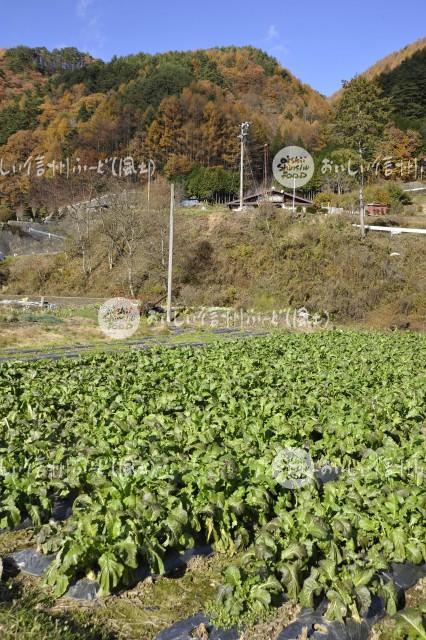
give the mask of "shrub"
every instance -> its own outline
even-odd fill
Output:
[[[0,222],[6,222],[12,219],[16,216],[15,215],[10,206],[6,204],[1,204],[0,207]]]

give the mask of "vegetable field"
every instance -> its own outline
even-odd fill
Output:
[[[39,551],[56,555],[43,580],[60,597],[77,578],[88,576],[98,580],[101,597],[132,583],[140,566],[161,574],[169,550],[184,550],[206,542],[230,558],[217,599],[206,603],[206,610],[219,626],[248,625],[262,618],[286,597],[310,608],[325,596],[328,602],[325,617],[330,620],[359,619],[368,608],[374,595],[380,595],[392,615],[397,609],[395,586],[382,577],[392,562],[426,563],[426,494],[425,490],[426,424],[426,336],[412,334],[336,333],[290,334],[205,347],[170,350],[158,347],[148,352],[90,356],[71,361],[1,364],[0,369],[0,528],[12,529],[29,517],[36,532]],[[290,452],[302,450],[314,468],[300,483],[287,482]],[[61,497],[72,501],[72,515],[60,523],[52,519],[52,509]],[[332,474],[329,482],[321,481],[321,470]]]

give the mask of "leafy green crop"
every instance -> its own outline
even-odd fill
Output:
[[[235,556],[224,575],[224,584],[210,610],[220,624],[256,620],[285,596],[309,607],[325,595],[329,602],[327,618],[359,617],[368,607],[373,593],[383,595],[390,613],[396,613],[395,588],[377,575],[392,562],[426,562],[426,500],[424,474],[426,423],[426,336],[412,334],[390,335],[338,331],[305,335],[288,334],[196,349],[188,348],[85,357],[78,361],[7,363],[0,365],[0,527],[13,527],[29,516],[37,530],[39,549],[57,555],[44,580],[60,596],[76,576],[97,575],[103,595],[130,581],[140,563],[161,574],[168,549],[183,550],[204,539],[213,542],[217,551]],[[323,486],[314,478],[297,490],[284,487],[272,471],[274,458],[287,446],[306,450],[317,469],[328,463],[342,471],[338,479]],[[71,517],[62,524],[51,519],[55,498],[76,496]]]
[[[397,614],[396,619],[397,625],[397,629],[405,633],[405,635],[416,640],[426,640],[426,607],[423,606],[423,610],[419,611],[411,608],[407,608]]]

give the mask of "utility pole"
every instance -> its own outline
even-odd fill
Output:
[[[361,234],[361,238],[364,239],[366,234],[365,227],[365,217],[364,194],[364,174],[363,159],[362,136],[362,131],[363,131],[361,119],[361,108],[358,104],[358,116],[357,121],[359,136],[358,148],[360,161],[360,169],[361,175],[360,180],[359,203],[360,222]]]
[[[148,163],[148,177],[147,196],[147,204],[148,214],[150,211],[150,197],[151,177],[151,161],[149,158]]]
[[[171,183],[170,215],[169,224],[169,248],[168,271],[168,279],[167,302],[167,323],[171,323],[171,310],[172,288],[173,260],[173,243],[174,221],[174,183]]]
[[[361,142],[359,142],[360,169],[361,173],[360,186],[359,200],[360,206],[360,220],[361,236],[364,240],[366,234],[365,229],[365,217],[364,194],[364,178],[363,157],[363,153],[361,145]]]
[[[269,174],[268,170],[269,164],[269,146],[267,142],[264,146],[264,173],[263,177],[264,185],[264,192],[266,193],[268,186],[268,180]]]
[[[243,122],[240,126],[241,131],[239,136],[238,136],[241,142],[240,159],[240,203],[239,210],[241,211],[243,210],[244,188],[244,156],[245,140],[248,134],[248,130],[250,126],[250,122]]]

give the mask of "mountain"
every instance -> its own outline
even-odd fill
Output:
[[[129,156],[135,160],[134,179],[141,163],[153,158],[157,168],[170,177],[181,178],[194,175],[195,183],[201,179],[208,192],[227,197],[238,191],[239,124],[245,120],[251,123],[248,140],[248,174],[252,186],[262,180],[265,144],[269,144],[269,158],[285,145],[298,144],[316,153],[327,145],[327,125],[330,120],[330,104],[326,98],[296,78],[274,58],[254,47],[227,47],[181,52],[174,51],[154,55],[143,53],[114,58],[107,64],[73,48],[50,50],[22,46],[0,51],[0,157],[9,174],[0,178],[0,191],[7,195],[8,211],[0,215],[5,217],[18,205],[25,208],[30,204],[55,209],[69,200],[70,190],[58,175],[55,180],[33,180],[36,159],[38,176],[51,177],[53,164],[68,161],[74,174],[79,175],[84,166],[93,168],[96,180],[107,182],[107,174]],[[418,129],[425,139],[426,51],[425,38],[384,59],[366,71],[367,77],[376,79],[393,105],[392,119],[400,129]],[[30,166],[23,163],[31,157],[33,174],[28,175]],[[13,172],[19,166],[25,170]]]
[[[248,46],[149,55],[144,53],[113,59],[106,64],[74,49],[53,50],[19,47],[3,51],[0,60],[0,146],[0,157],[12,159],[30,154],[42,154],[46,162],[67,157],[91,164],[106,156],[153,158],[158,167],[183,174],[195,165],[210,167],[219,166],[232,171],[237,167],[239,148],[239,124],[246,119],[252,123],[249,140],[254,175],[261,175],[264,143],[270,143],[272,152],[287,143],[299,143],[312,149],[319,144],[322,124],[327,117],[328,105],[324,97],[297,79],[272,57],[258,49]]]

